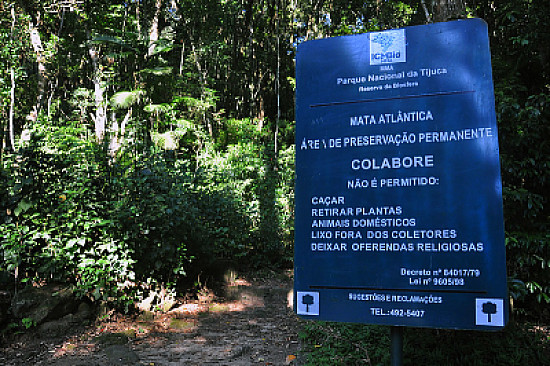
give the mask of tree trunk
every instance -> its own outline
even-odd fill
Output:
[[[444,22],[453,19],[463,18],[465,14],[465,0],[432,0],[433,14],[433,18],[435,22]]]
[[[35,53],[38,66],[38,92],[36,104],[33,112],[29,115],[28,119],[35,122],[40,111],[42,106],[46,88],[46,71],[44,51],[41,40],[40,35],[37,28],[35,28],[33,23],[31,20],[29,23],[29,29],[31,42]]]
[[[99,51],[92,45],[89,50],[89,54],[91,59],[94,73],[93,79],[94,89],[94,96],[96,111],[95,116],[91,115],[95,126],[95,133],[97,140],[99,143],[103,142],[105,135],[105,129],[107,117],[107,106],[104,97],[104,91],[101,78],[99,64]]]
[[[9,124],[9,131],[11,147],[12,151],[16,150],[15,149],[15,145],[14,122],[14,118],[15,96],[15,73],[13,67],[10,70],[11,83],[10,98]]]
[[[124,142],[125,138],[125,133],[127,124],[131,118],[132,112],[132,108],[130,107],[127,112],[119,128],[118,121],[117,123],[116,115],[113,115],[113,121],[111,129],[112,133],[109,146],[109,151],[110,155],[114,158]]]
[[[15,72],[13,66],[9,69],[11,82],[10,95],[10,100],[9,119],[8,126],[10,142],[12,151],[16,150],[15,149],[15,141],[14,124],[15,102],[15,89],[16,85],[15,80]],[[11,28],[11,38],[13,39],[14,32],[16,19],[15,12],[15,7],[12,7],[11,12],[12,19]]]
[[[153,53],[155,49],[156,43],[159,39],[159,20],[162,4],[162,0],[156,0],[155,12],[150,29],[149,36],[149,45],[148,52],[147,56],[150,57]]]
[[[202,66],[200,62],[200,56],[195,46],[193,37],[191,37],[191,48],[193,55],[194,60],[197,68],[201,90],[201,99],[200,97],[201,102],[204,102],[206,97],[206,91],[207,83],[206,85],[207,76],[207,72]],[[206,108],[203,112],[203,121],[207,128],[208,132],[211,137],[214,135],[213,126],[208,116]],[[199,40],[198,49],[202,48],[201,47],[200,42]]]

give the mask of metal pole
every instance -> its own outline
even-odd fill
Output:
[[[403,366],[403,327],[396,326],[392,326],[390,330],[391,336],[391,366]]]

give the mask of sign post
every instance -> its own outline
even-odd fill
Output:
[[[306,319],[403,326],[459,329],[498,330],[507,324],[508,312],[503,217],[498,142],[487,25],[480,19],[465,20],[305,42],[298,47],[297,63],[295,273],[295,311]]]
[[[391,347],[391,366],[401,366],[403,363],[403,327],[392,326],[390,329]]]

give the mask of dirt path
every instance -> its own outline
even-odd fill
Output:
[[[0,348],[0,365],[65,365],[69,366],[88,365],[150,365],[296,365],[299,345],[298,336],[299,323],[288,303],[292,283],[290,278],[278,275],[265,279],[240,279],[231,283],[224,298],[214,298],[207,293],[199,300],[183,302],[168,313],[149,313],[133,318],[112,315],[109,319],[95,322],[92,326],[83,327],[76,324],[71,329],[70,334],[56,334],[55,324],[48,329],[40,327],[29,333],[15,338]]]

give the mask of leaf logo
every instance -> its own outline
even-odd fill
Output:
[[[372,42],[380,44],[381,48],[385,52],[390,48],[393,43],[393,36],[389,33],[378,33],[373,37]]]
[[[387,31],[370,33],[370,65],[380,65],[403,62],[406,62],[406,52],[405,29],[397,29]]]

